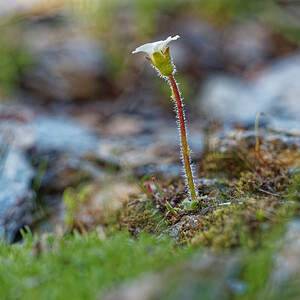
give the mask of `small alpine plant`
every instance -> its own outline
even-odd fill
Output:
[[[176,70],[171,57],[169,43],[178,39],[178,34],[174,37],[170,36],[165,40],[144,44],[131,53],[143,52],[147,54],[146,58],[164,79],[168,81],[170,85],[172,93],[171,97],[175,104],[175,109],[178,121],[181,144],[181,156],[183,165],[184,175],[186,182],[186,187],[191,201],[184,201],[185,208],[189,210],[194,209],[197,202],[198,195],[195,186],[193,175],[193,169],[191,163],[191,150],[188,145],[187,140],[187,133],[185,115],[179,89],[174,77]]]

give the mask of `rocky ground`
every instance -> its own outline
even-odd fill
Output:
[[[237,297],[247,288],[242,270],[245,266],[243,252],[236,255],[227,254],[246,246],[252,248],[261,246],[269,229],[284,224],[283,235],[276,245],[272,275],[268,283],[270,289],[292,282],[299,273],[298,248],[299,238],[297,234],[298,220],[300,137],[300,87],[298,83],[300,54],[297,43],[266,24],[250,18],[233,22],[221,27],[206,19],[174,12],[177,17],[173,19],[167,14],[159,19],[159,24],[166,24],[165,30],[152,37],[158,39],[174,33],[182,35],[180,40],[172,45],[172,52],[178,71],[177,77],[185,99],[189,139],[200,198],[198,206],[192,211],[185,210],[182,203],[186,195],[182,177],[178,134],[167,84],[158,78],[142,57],[133,57],[131,53],[140,39],[136,31],[131,10],[114,10],[116,18],[109,37],[102,30],[98,35],[85,18],[74,19],[54,7],[49,15],[22,8],[17,14],[21,21],[5,30],[5,36],[17,36],[17,49],[22,49],[30,59],[18,77],[19,93],[3,93],[0,114],[1,191],[0,196],[0,236],[11,243],[22,239],[19,230],[28,224],[35,233],[60,232],[67,233],[76,228],[83,234],[100,228],[108,235],[125,228],[136,238],[144,231],[161,237],[170,236],[180,245],[189,244],[206,249],[205,253],[181,265],[156,274],[147,275],[108,293],[105,299],[134,299],[143,293],[145,299],[159,299],[159,295],[172,293],[188,299],[195,299],[197,293],[215,288],[213,299]],[[165,200],[169,202],[175,210],[167,210]],[[164,200],[157,189],[155,183],[161,186]],[[3,52],[9,59],[11,51],[4,48]],[[5,21],[10,8],[0,17]],[[174,274],[189,274],[188,277],[170,276]],[[22,56],[17,50],[13,55]],[[170,286],[179,286],[174,291]]]

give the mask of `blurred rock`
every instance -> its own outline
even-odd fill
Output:
[[[256,22],[241,22],[237,24],[233,24],[232,26],[225,30],[223,41],[223,53],[226,61],[230,64],[237,65],[241,67],[245,67],[252,66],[259,63],[263,62],[269,58],[272,50],[271,32],[272,31],[265,26]]]
[[[39,204],[39,208],[52,211],[51,206],[59,207],[58,194],[61,203],[62,192],[69,186],[76,186],[86,180],[103,178],[104,170],[86,156],[89,154],[95,152],[98,147],[99,139],[89,130],[66,116],[58,117],[43,116],[35,117],[33,110],[20,105],[14,106],[1,105],[0,110],[0,176],[0,185],[1,189],[0,198],[0,234],[10,242],[13,241],[18,231],[22,226],[34,223],[40,217],[36,213],[35,195],[32,189],[32,182],[37,175],[41,176],[41,188],[44,194],[43,207]],[[37,170],[44,160],[46,163],[40,175]],[[55,213],[60,214],[62,207],[59,211]],[[46,196],[51,193],[51,197]]]
[[[75,186],[81,182],[95,178],[102,177],[103,171],[92,161],[88,159],[88,155],[92,155],[98,149],[99,139],[89,129],[65,116],[58,117],[42,116],[36,118],[34,123],[36,132],[36,138],[34,146],[31,152],[37,157],[45,159],[47,163],[47,170],[43,179],[43,187],[49,192],[61,192],[69,186]]]
[[[31,183],[34,177],[34,171],[23,153],[15,150],[11,150],[10,148],[5,146],[6,140],[5,142],[2,137],[0,141],[1,154],[0,187],[1,191],[0,196],[0,237],[5,237],[9,242],[13,241],[16,234],[22,226],[32,221],[33,198],[34,194],[31,188]]]
[[[36,117],[34,125],[35,125],[36,135],[35,147],[36,151],[40,153],[61,152],[70,152],[76,155],[83,155],[83,154],[96,149],[98,144],[98,140],[96,136],[89,130],[85,128],[85,127],[65,116],[57,117],[44,116],[40,117]]]
[[[200,113],[203,113],[209,117],[220,119],[226,123],[231,123],[239,122],[246,123],[250,122],[253,123],[258,112],[260,112],[263,107],[263,103],[256,101],[255,98],[251,101],[247,98],[247,93],[249,92],[248,87],[243,81],[235,78],[224,75],[215,75],[207,80],[202,87],[198,98],[199,102],[199,107]]]
[[[135,136],[142,133],[144,129],[144,124],[142,118],[138,116],[122,114],[115,114],[108,123],[108,126],[104,129],[106,134],[110,136],[118,136],[122,137],[127,136]]]
[[[220,35],[217,30],[213,28],[210,24],[194,19],[185,19],[175,23],[178,28],[176,32],[180,32],[182,38],[181,43],[175,43],[172,46],[172,51],[174,51],[174,60],[180,68],[186,68],[190,67],[193,68],[197,67],[211,68],[219,69],[223,64],[220,43]]]
[[[25,46],[34,58],[34,65],[26,72],[24,80],[26,87],[32,90],[39,96],[45,99],[67,101],[75,99],[89,99],[97,96],[101,87],[101,78],[106,75],[105,60],[105,53],[103,47],[100,43],[83,32],[72,28],[72,24],[61,26],[48,26],[44,24],[33,23],[26,31],[23,37]]]
[[[182,176],[182,164],[180,158],[180,143],[177,126],[174,120],[166,119],[164,120],[158,119],[149,121],[144,120],[141,127],[137,128],[140,134],[133,136],[128,136],[129,133],[112,138],[107,137],[103,139],[98,149],[98,155],[104,160],[114,162],[123,167],[133,170],[136,175],[141,176],[148,174],[156,174],[166,179],[176,178]],[[203,137],[198,128],[191,128],[189,135],[189,145],[193,151],[192,155],[193,159],[198,159],[203,149]],[[136,123],[135,116],[132,122]],[[109,128],[110,124],[105,125]],[[121,126],[122,122],[118,124]]]
[[[300,63],[300,53],[295,53],[295,54],[276,60],[253,81],[253,85],[252,87],[257,96],[259,96],[260,100],[264,102],[266,106],[265,113],[273,112],[272,116],[291,120],[299,120],[300,108],[300,103],[299,99],[300,95],[300,86],[297,79],[300,75],[300,68],[298,67]]]
[[[34,193],[31,187],[35,173],[26,154],[28,150],[34,144],[35,138],[34,128],[32,124],[32,115],[30,111],[23,106],[7,105],[2,104],[0,107],[0,196],[0,237],[5,237],[8,242],[12,242],[17,232],[22,226],[31,222],[33,218],[32,213],[34,205],[33,201],[34,197]]]
[[[84,126],[67,116],[63,111],[59,111],[56,116],[46,114],[44,109],[35,107],[35,110],[20,106],[8,107],[3,106],[1,110],[0,132],[7,132],[16,142],[11,144],[22,157],[29,154],[32,159],[31,165],[28,161],[28,168],[32,173],[32,177],[37,176],[38,169],[42,165],[39,192],[43,208],[47,211],[61,216],[64,208],[60,205],[63,191],[70,186],[75,188],[85,183],[91,185],[93,192],[86,207],[82,209],[84,217],[83,223],[89,228],[93,225],[94,210],[100,211],[109,204],[117,207],[123,201],[127,200],[129,195],[137,192],[135,184],[129,181],[127,176],[140,176],[153,173],[160,177],[167,179],[181,176],[182,171],[178,133],[174,120],[146,120],[127,114],[117,114],[107,120],[104,118],[100,120],[101,132],[101,139],[92,130]],[[9,220],[11,225],[16,219],[13,215],[23,214],[25,218],[17,217],[22,222],[13,228],[18,229],[25,224],[36,222],[34,211],[32,199],[24,196],[18,203]],[[191,147],[199,155],[203,147],[202,138],[197,128],[191,130]],[[0,216],[1,221],[9,219]],[[30,193],[31,180],[28,188]],[[80,114],[75,117],[80,119]],[[92,218],[90,223],[88,217]],[[16,202],[20,198],[16,197]],[[4,190],[3,195],[7,192]],[[23,115],[20,111],[24,111]]]
[[[300,86],[297,79],[300,75],[300,68],[298,68],[300,61],[300,53],[288,57],[282,58],[275,61],[253,80],[247,82],[239,79],[221,75],[212,77],[204,84],[198,97],[199,103],[199,110],[211,117],[223,120],[227,124],[233,124],[237,123],[254,126],[255,118],[259,112],[263,112],[265,121],[269,124],[270,127],[279,130],[286,130],[295,133],[299,133],[300,123],[299,119],[300,111],[300,103],[299,99],[300,93]]]
[[[6,105],[2,104],[0,107],[0,133],[4,136],[9,140],[9,146],[14,149],[25,151],[32,147],[35,141],[35,131],[32,122],[33,118],[33,114],[27,107],[20,105]]]
[[[197,73],[209,70],[233,70],[233,68],[243,69],[255,66],[264,62],[269,59],[275,46],[271,39],[272,31],[264,25],[257,22],[239,22],[223,28],[218,28],[206,22],[189,18],[189,19],[180,20],[176,22],[174,32],[180,33],[181,37],[181,42],[172,44],[172,53],[174,53],[174,60],[180,69],[193,69]]]

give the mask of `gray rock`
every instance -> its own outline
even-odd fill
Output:
[[[0,104],[0,132],[3,138],[9,141],[9,146],[14,149],[25,151],[32,147],[35,141],[35,131],[34,127],[32,123],[33,117],[32,111],[25,106],[20,104],[16,105],[12,99],[9,104]]]
[[[252,66],[256,63],[259,63],[267,59],[271,52],[272,44],[270,38],[271,37],[270,30],[265,26],[256,22],[241,22],[238,24],[234,23],[234,25],[230,27],[225,30],[225,36],[223,39],[223,50],[226,60],[243,67],[248,67],[250,62]]]
[[[230,26],[218,27],[214,27],[213,25],[201,20],[188,18],[176,21],[175,25],[174,32],[181,32],[181,42],[172,44],[172,52],[174,55],[174,60],[179,69],[187,69],[200,74],[201,72],[213,69],[231,69],[236,66],[239,69],[244,69],[260,63],[269,58],[272,53],[274,46],[271,39],[271,30],[265,26],[256,22],[246,21],[236,22]]]
[[[31,187],[33,179],[36,175],[36,171],[26,157],[29,153],[34,155],[37,160],[46,159],[47,163],[47,167],[42,179],[41,186],[44,191],[54,191],[58,195],[62,193],[65,188],[73,184],[77,180],[84,180],[88,178],[99,178],[103,172],[92,162],[83,158],[87,153],[96,151],[99,142],[97,137],[90,131],[83,126],[66,117],[56,117],[40,116],[34,119],[33,114],[27,121],[16,114],[21,107],[6,108],[6,110],[2,107],[0,112],[7,117],[0,122],[0,131],[2,135],[0,141],[0,186],[1,190],[0,197],[0,230],[1,236],[12,242],[19,229],[25,225],[32,224],[39,217],[36,213],[35,195]],[[52,197],[45,197],[45,209],[48,209],[54,204],[52,199],[57,198],[52,195]]]
[[[33,193],[31,189],[31,182],[34,176],[34,172],[24,154],[15,150],[8,149],[6,156],[1,158],[2,169],[1,167],[0,187],[1,191],[0,196],[0,231],[5,238],[10,242],[12,242],[16,233],[23,225],[28,224],[29,220],[31,220],[31,212]]]
[[[26,86],[37,94],[47,99],[59,100],[66,101],[74,99],[89,99],[95,97],[98,93],[101,86],[101,76],[106,74],[104,49],[101,45],[83,32],[74,29],[74,25],[52,27],[38,24],[33,24],[23,36],[24,41],[24,45],[34,58],[34,65],[25,73],[25,82]]]
[[[286,130],[295,133],[300,133],[300,123],[299,119],[300,111],[300,103],[299,99],[300,93],[300,86],[297,81],[300,76],[300,69],[298,66],[300,63],[300,54],[298,53],[287,57],[276,60],[272,64],[253,80],[248,82],[223,75],[212,76],[203,86],[199,95],[199,110],[214,118],[218,118],[229,124],[235,123],[250,124],[254,125],[255,119],[259,112],[264,112],[264,118],[271,128]]]
[[[206,81],[203,86],[198,97],[199,101],[199,109],[201,113],[204,113],[210,117],[220,119],[226,123],[243,122],[241,123],[254,122],[256,116],[262,109],[261,103],[257,101],[253,97],[253,101],[249,101],[248,96],[250,91],[246,83],[238,79],[223,75],[215,75]]]
[[[223,65],[223,61],[220,41],[221,37],[220,33],[208,23],[193,19],[186,19],[183,21],[175,23],[179,27],[177,31],[181,31],[182,42],[177,44],[172,45],[172,50],[174,53],[174,62],[178,63],[178,67],[182,68],[193,67],[197,66],[197,68],[201,67],[210,68],[219,68]],[[187,44],[187,48],[183,46]]]
[[[164,179],[179,178],[182,174],[182,164],[180,158],[180,140],[175,120],[157,120],[149,122],[145,122],[146,133],[141,133],[137,136],[133,137],[124,136],[116,138],[101,138],[101,144],[98,148],[98,156],[108,161],[114,162],[127,168],[133,169],[136,174],[140,175],[151,174],[160,174]],[[198,157],[203,150],[203,137],[198,128],[190,128],[188,137],[189,145],[192,150],[192,159]]]
[[[60,193],[69,186],[79,184],[81,180],[93,179],[103,177],[103,170],[99,169],[96,153],[99,145],[99,140],[93,132],[76,122],[67,117],[55,117],[43,116],[35,119],[36,140],[32,151],[35,156],[46,159],[47,164],[47,168],[43,178],[42,187],[48,191]],[[94,157],[92,161],[87,158],[88,154]]]
[[[70,152],[77,155],[82,155],[87,152],[96,150],[98,144],[98,140],[96,136],[90,131],[83,126],[73,121],[67,117],[48,117],[44,116],[36,119],[34,124],[36,131],[36,137],[35,146],[36,152],[45,154],[53,152]]]

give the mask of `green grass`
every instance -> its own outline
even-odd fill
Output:
[[[148,272],[159,272],[175,265],[171,280],[164,282],[165,294],[161,295],[161,299],[169,299],[169,293],[176,294],[178,289],[183,288],[181,283],[174,286],[174,282],[184,282],[185,274],[180,271],[176,274],[176,270],[184,270],[184,264],[197,254],[201,253],[203,247],[176,246],[175,242],[168,239],[159,239],[153,235],[141,234],[138,239],[130,237],[127,232],[121,232],[109,237],[93,232],[84,236],[75,231],[73,235],[68,234],[62,238],[58,238],[51,235],[45,235],[39,238],[28,233],[24,235],[25,241],[24,245],[18,244],[9,245],[4,242],[0,242],[0,300],[20,299],[25,300],[44,299],[48,300],[73,299],[101,299],[101,295],[124,281],[137,278]],[[245,283],[246,289],[240,296],[236,295],[235,299],[267,299],[278,300],[277,293],[271,293],[268,283],[273,267],[273,257],[279,250],[280,243],[278,243],[284,233],[286,223],[294,213],[294,208],[284,211],[280,222],[276,226],[265,231],[260,238],[262,243],[257,247],[249,247],[247,241],[233,253],[238,254],[242,259],[238,278]],[[205,274],[199,274],[191,286],[185,284],[184,289],[195,288],[203,283],[206,278],[205,285],[214,286],[214,278],[207,278]],[[293,282],[287,288],[278,290],[285,295],[285,299],[294,299],[292,295],[298,294],[300,287]],[[202,299],[213,299],[214,288],[208,288],[208,294]],[[199,299],[196,294],[194,300]]]
[[[37,238],[33,239],[27,236],[25,245],[8,245],[2,242],[0,246],[0,300],[19,299],[25,300],[44,299],[58,299],[95,299],[106,289],[126,279],[130,279],[150,270],[155,271],[171,265],[187,256],[189,252],[187,248],[174,249],[174,243],[167,240],[158,240],[153,237],[142,235],[139,240],[131,238],[125,232],[106,239],[100,239],[95,232],[84,236],[77,234],[59,239],[49,236],[43,243],[43,249],[39,255],[35,254],[37,247]]]
[[[241,295],[237,296],[236,299],[248,300],[255,299],[276,299],[271,296],[269,283],[270,275],[272,271],[274,259],[274,255],[279,251],[279,240],[284,233],[285,228],[284,224],[276,226],[275,230],[269,231],[268,232],[265,237],[260,248],[253,251],[249,251],[249,249],[245,249],[243,265],[242,277],[241,279],[246,283],[247,287],[246,292]]]

